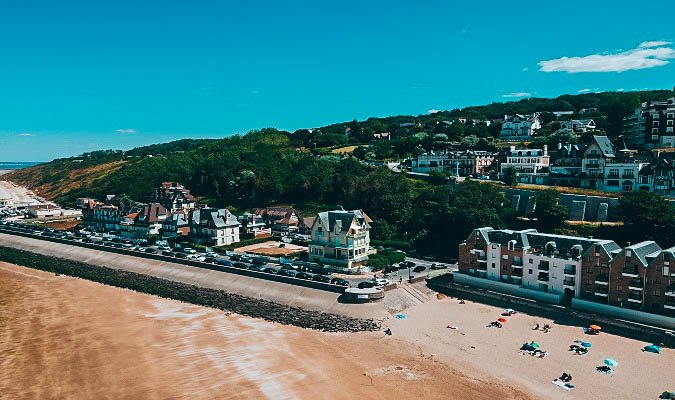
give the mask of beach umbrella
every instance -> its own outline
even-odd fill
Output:
[[[507,320],[504,318],[500,318],[496,321],[503,323],[505,323]]]
[[[539,344],[533,341],[530,344],[531,347],[535,348],[539,348]]]
[[[511,313],[515,312],[515,310],[508,308],[506,309],[505,310],[506,313]]]
[[[658,346],[653,344],[651,345],[645,346],[643,350],[645,351],[654,353],[659,354],[661,350],[662,349]]]
[[[398,319],[406,319],[406,315],[405,314],[397,313],[399,314],[395,314],[394,317]]]
[[[612,359],[610,359],[608,358],[603,361],[605,365],[612,367],[618,366],[618,362]]]
[[[589,348],[593,347],[592,346],[592,344],[590,342],[580,341],[579,344],[584,347]]]
[[[595,330],[602,330],[602,328],[598,325],[590,325],[589,328]]]

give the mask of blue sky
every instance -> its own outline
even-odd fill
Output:
[[[432,109],[446,109],[533,96],[545,97],[582,91],[672,88],[675,81],[675,33],[675,2],[654,0],[646,9],[628,1],[596,2],[498,2],[486,1],[457,4],[441,1],[343,1],[324,4],[314,1],[71,1],[27,1],[2,3],[0,14],[0,161],[40,161],[102,148],[125,148],[188,137],[220,137],[268,126],[291,130],[366,117],[424,113]]]

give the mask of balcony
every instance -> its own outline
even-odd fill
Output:
[[[629,294],[628,301],[628,302],[637,303],[642,303],[642,296],[630,295]]]
[[[622,274],[624,277],[628,277],[637,278],[639,275],[638,271],[639,272],[637,267],[625,267],[622,273]]]
[[[572,276],[576,276],[576,268],[574,267],[565,267],[564,271],[564,275]]]
[[[664,304],[664,308],[666,309],[675,310],[675,302],[667,302]]]
[[[674,287],[670,287],[666,289],[665,294],[665,296],[670,296],[675,297],[675,285]]]
[[[540,261],[540,263],[538,266],[538,270],[541,271],[549,271],[550,268],[549,263],[548,261]]]
[[[477,259],[479,262],[483,261],[484,263],[487,259],[487,255],[485,254],[481,255],[479,255]]]
[[[478,263],[476,267],[477,270],[482,271],[487,271],[487,264],[485,263]]]
[[[627,175],[625,174],[620,178],[625,179],[635,179],[635,176],[631,174],[632,175]]]
[[[513,277],[521,277],[523,276],[523,272],[522,269],[518,269],[520,270],[514,270],[511,275]]]
[[[600,285],[608,285],[609,280],[609,276],[607,275],[598,275],[595,280],[595,284]]]
[[[619,174],[613,174],[611,173],[607,175],[607,179],[619,179]]]
[[[644,286],[643,283],[642,279],[637,278],[639,279],[631,279],[631,281],[629,283],[629,289],[632,290],[642,291]]]
[[[513,265],[514,268],[522,268],[523,266],[523,262],[522,258],[514,258]]]
[[[599,297],[608,297],[608,292],[607,288],[597,287],[595,288],[594,294]]]
[[[574,288],[575,286],[575,280],[573,279],[564,279],[563,284],[563,286],[568,287]]]
[[[536,281],[544,283],[548,283],[550,278],[549,278],[548,274],[539,274]]]

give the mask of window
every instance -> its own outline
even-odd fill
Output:
[[[530,268],[528,271],[528,275],[529,273],[531,275],[533,272],[532,268],[531,270]]]
[[[652,128],[652,134],[658,134],[658,130],[659,132],[658,128]]]
[[[654,290],[652,293],[653,296],[658,296],[656,297],[660,296],[660,291],[658,290]]]
[[[528,261],[531,265],[533,263],[533,259],[529,258],[531,259],[528,259]]]
[[[491,266],[494,270],[495,266],[496,268],[495,263],[491,263]]]

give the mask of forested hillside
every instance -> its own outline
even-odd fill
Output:
[[[292,133],[268,129],[216,140],[183,140],[122,151],[98,151],[52,162],[11,173],[9,178],[65,205],[71,205],[77,197],[103,198],[107,194],[126,195],[137,201],[145,201],[152,188],[165,181],[178,181],[185,185],[204,202],[212,206],[229,207],[235,211],[280,204],[289,204],[306,213],[339,206],[365,209],[375,220],[373,238],[380,241],[398,241],[403,248],[411,246],[419,251],[446,254],[456,254],[457,243],[465,238],[472,229],[478,226],[526,227],[504,203],[501,189],[491,184],[468,183],[451,186],[441,179],[437,184],[413,180],[384,168],[371,167],[352,157],[345,158],[320,151],[311,137],[323,136],[341,137],[345,140],[357,140],[352,133],[367,131],[374,124],[382,124],[384,129],[392,130],[402,121],[415,121],[423,131],[428,124],[436,126],[435,120],[460,116],[490,118],[504,113],[559,110],[568,108],[576,110],[580,107],[597,107],[607,113],[607,120],[611,122],[646,98],[656,100],[673,94],[667,91],[652,92],[587,94],[578,96],[562,96],[557,99],[535,99],[456,110],[417,117],[395,117],[348,123],[352,135],[344,136],[345,125],[336,125],[311,131],[301,130]],[[414,152],[421,139],[403,135],[399,144],[401,152]],[[550,226],[538,226],[552,230],[564,228],[558,223]],[[342,134],[334,133],[330,130],[341,130]]]

